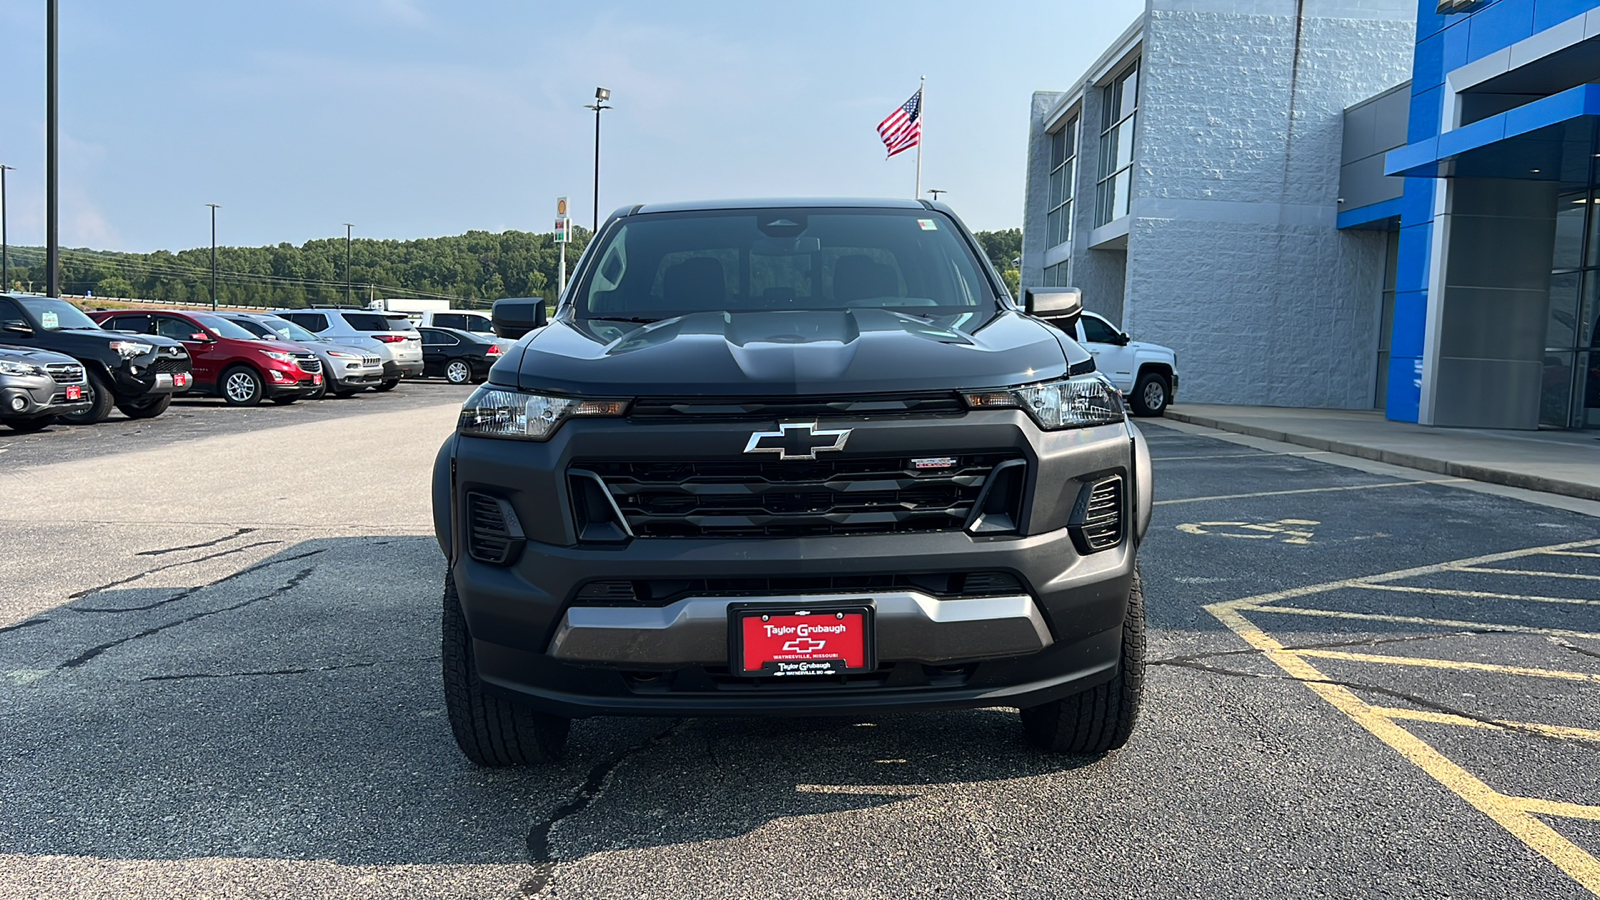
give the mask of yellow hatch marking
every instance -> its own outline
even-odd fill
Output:
[[[1531,668],[1485,663],[1430,658],[1384,655],[1313,649],[1291,651],[1301,656],[1372,663],[1468,671],[1477,671],[1520,676],[1538,677],[1600,683],[1600,674],[1536,668]]]
[[[1465,630],[1535,634],[1600,640],[1600,633],[1466,620],[1456,620],[1381,614],[1362,613],[1311,608],[1239,604],[1236,609],[1272,613],[1381,622],[1396,624],[1424,625]]]
[[[1434,594],[1444,596],[1508,600],[1575,605],[1600,605],[1600,600],[1511,594],[1479,591],[1385,584],[1369,584],[1357,586],[1369,589],[1398,592]]]
[[[1518,570],[1500,569],[1488,567],[1474,567],[1464,566],[1456,569],[1457,571],[1479,573],[1558,578],[1567,579],[1600,581],[1600,575],[1554,572],[1534,570]],[[1600,556],[1600,554],[1588,554],[1595,556]]]
[[[1452,714],[1429,711],[1387,707],[1374,707],[1374,712],[1387,718],[1420,721],[1432,723],[1493,730],[1509,730],[1539,733],[1553,737],[1600,742],[1600,730],[1503,720],[1485,721]]]
[[[1375,484],[1286,490],[1186,498],[1179,498],[1155,501],[1156,505],[1187,503],[1312,493],[1349,491],[1430,484],[1447,484],[1467,481],[1469,479],[1430,479],[1425,480],[1390,482]]]

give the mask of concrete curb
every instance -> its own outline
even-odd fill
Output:
[[[1293,433],[1184,412],[1170,406],[1165,412],[1166,416],[1180,422],[1326,451],[1449,476],[1595,501],[1600,501],[1600,487],[1521,472],[1517,472],[1346,442]]]

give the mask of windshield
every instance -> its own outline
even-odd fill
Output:
[[[950,218],[926,209],[820,209],[808,208],[648,214],[628,219],[608,233],[576,293],[579,318],[653,320],[704,311],[838,310],[867,308],[894,309],[917,315],[941,315],[995,308],[996,296]]]
[[[100,329],[99,325],[71,303],[53,298],[14,298],[34,320],[34,324],[42,330],[50,331],[62,329]]]
[[[193,319],[203,326],[222,338],[238,340],[255,340],[259,339],[258,335],[252,333],[233,321],[212,315],[194,314]]]
[[[404,332],[414,330],[409,320],[403,317],[390,318],[381,313],[345,313],[344,318],[347,324],[355,330],[366,332]]]
[[[271,333],[282,339],[297,342],[321,342],[325,339],[290,321],[277,318],[256,321],[253,325],[259,325],[263,330],[263,334]]]

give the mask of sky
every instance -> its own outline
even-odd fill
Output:
[[[594,113],[584,108],[600,85],[613,91],[601,126],[600,217],[627,203],[757,196],[911,196],[915,188],[915,151],[887,160],[874,128],[927,78],[922,189],[934,188],[977,231],[1021,226],[1029,101],[1033,91],[1066,89],[1141,12],[1144,0],[915,0],[743,0],[739,2],[548,2],[537,0],[289,0],[252,4],[219,0],[60,0],[60,238],[63,246],[140,252],[208,246],[211,202],[217,204],[218,243],[250,246],[344,235],[347,221],[358,237],[404,239],[485,230],[551,231],[556,196],[570,196],[572,217],[587,228],[593,215]],[[45,231],[45,0],[0,2],[0,162],[16,168],[7,174],[9,241],[16,245],[42,245]]]

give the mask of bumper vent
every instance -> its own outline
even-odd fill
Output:
[[[960,530],[981,513],[977,506],[992,475],[1012,459],[1008,453],[980,453],[949,457],[949,466],[919,469],[909,457],[865,458],[804,462],[725,461],[711,462],[575,462],[572,477],[604,490],[601,496],[575,488],[580,533],[605,520],[608,511],[620,516],[622,529],[634,537],[746,538],[849,534],[903,534]],[[1005,469],[1014,470],[1019,488],[1024,462],[1017,460]],[[995,495],[997,505],[1013,496],[1008,492]],[[1015,524],[995,522],[997,532]],[[598,534],[580,539],[608,539]]]
[[[904,395],[863,395],[811,398],[745,398],[711,399],[699,398],[667,399],[645,398],[635,401],[629,410],[629,417],[636,419],[793,419],[864,415],[885,416],[963,415],[967,409],[957,395],[949,392]]]
[[[502,499],[478,492],[469,492],[467,496],[467,521],[468,554],[476,561],[496,565],[508,565],[520,550],[525,538],[514,511],[507,502]]]
[[[1124,480],[1121,475],[1113,475],[1084,485],[1073,513],[1069,531],[1080,553],[1092,553],[1115,547],[1123,540],[1124,502]]]
[[[190,360],[186,356],[160,356],[153,360],[148,369],[150,373],[157,374],[188,373],[191,369]]]

